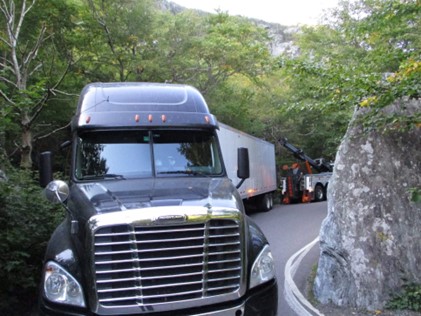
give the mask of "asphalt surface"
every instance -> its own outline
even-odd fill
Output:
[[[317,239],[319,234],[321,224],[327,213],[327,202],[319,202],[317,203],[282,205],[276,205],[270,212],[264,213],[254,213],[250,215],[261,228],[265,234],[271,246],[272,252],[276,262],[276,272],[279,290],[278,306],[278,315],[286,316],[307,315],[318,315],[305,307],[308,314],[304,312],[297,306],[306,304],[300,299],[295,302],[291,302],[292,295],[290,291],[294,284],[305,300],[308,295],[308,280],[318,260],[319,250]],[[299,251],[308,246],[305,254],[301,259]],[[285,276],[291,277],[293,283],[287,281],[287,288],[285,288]],[[295,255],[297,259],[293,260]]]

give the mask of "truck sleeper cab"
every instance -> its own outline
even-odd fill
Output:
[[[42,154],[41,179],[49,201],[62,203],[67,212],[66,218],[54,232],[48,244],[40,289],[39,310],[42,315],[277,315],[277,286],[272,255],[266,238],[254,222],[246,216],[241,198],[235,186],[227,177],[217,135],[218,124],[199,92],[190,86],[146,83],[96,83],[87,85],[81,93],[76,114],[72,121],[72,163],[69,184],[59,180],[51,181],[51,153]],[[241,148],[238,152],[238,177],[244,179],[249,175],[247,150]]]

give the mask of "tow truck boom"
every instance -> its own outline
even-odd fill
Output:
[[[287,138],[279,139],[279,143],[287,149],[293,153],[294,157],[303,161],[307,162],[314,168],[319,172],[332,172],[333,169],[331,165],[324,160],[323,158],[317,159],[313,159],[305,154],[303,151],[292,144],[288,142]]]

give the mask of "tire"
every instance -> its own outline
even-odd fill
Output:
[[[259,209],[263,212],[267,212],[271,210],[273,206],[273,199],[272,194],[265,194],[260,198],[260,202]]]
[[[317,184],[315,188],[314,194],[314,198],[317,202],[325,200],[325,191],[322,185],[321,184]]]

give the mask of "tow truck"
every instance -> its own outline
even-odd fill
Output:
[[[284,165],[283,168],[285,176],[281,178],[281,183],[282,203],[287,204],[300,201],[303,203],[307,203],[313,201],[321,201],[326,200],[328,184],[333,170],[333,165],[323,158],[313,159],[305,154],[303,150],[288,142],[287,138],[283,138],[278,141],[281,145],[292,153],[294,157],[304,162],[305,168],[304,170],[298,162],[294,163],[290,166]],[[313,173],[314,168],[319,173]]]

